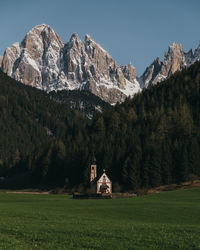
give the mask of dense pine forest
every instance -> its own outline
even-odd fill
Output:
[[[94,145],[97,145],[96,150],[100,164],[108,167],[110,174],[115,181],[120,183],[123,188],[128,189],[136,189],[140,187],[149,187],[158,186],[162,184],[179,183],[187,180],[192,175],[200,176],[200,82],[200,63],[198,62],[189,68],[174,74],[171,78],[144,91],[133,98],[127,100],[122,104],[115,107],[112,111],[105,113],[93,121],[92,130]]]
[[[75,161],[74,158],[79,151],[80,135],[87,148],[88,140],[86,127],[89,120],[86,116],[75,110],[72,110],[68,105],[52,100],[46,93],[22,84],[10,78],[2,72],[0,72],[0,158],[0,176],[5,177],[20,175],[26,173],[30,176],[33,183],[45,183],[49,181],[56,171],[55,179],[51,182],[58,184],[63,182],[58,176],[64,176],[60,167],[65,168],[71,166],[71,161]],[[27,180],[27,176],[25,176],[25,181]],[[24,181],[20,179],[20,183]]]
[[[89,181],[90,161],[95,154],[97,160],[98,170],[106,169],[114,184],[117,188],[121,187],[121,191],[134,190],[143,187],[149,188],[163,184],[178,183],[185,181],[192,175],[200,176],[200,89],[200,62],[193,65],[188,69],[176,73],[168,80],[144,90],[133,98],[106,110],[101,114],[95,114],[92,120],[85,115],[76,110],[72,110],[67,102],[58,102],[55,92],[51,97],[43,92],[19,83],[0,72],[0,166],[1,186],[5,185],[6,181],[15,179],[12,184],[18,186],[17,177],[21,176],[20,184],[34,185],[65,186],[70,189],[81,185],[87,187]]]
[[[88,91],[82,90],[77,90],[69,91],[63,90],[61,91],[56,91],[58,92],[53,91],[48,94],[49,98],[59,103],[63,103],[66,104],[72,108],[78,110],[83,113],[86,114],[87,117],[91,119],[95,116],[96,113],[102,112],[110,108],[111,106],[110,104],[104,101],[97,96]]]

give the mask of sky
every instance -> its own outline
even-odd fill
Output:
[[[12,0],[0,0],[0,55],[3,55],[5,49],[17,41],[21,42],[28,31],[38,24],[44,23],[50,25],[58,34],[65,43],[68,42],[73,32],[77,32],[83,41],[85,34],[88,34],[107,51],[116,60],[119,65],[125,65],[131,62],[134,65],[139,76],[143,73],[146,67],[150,65],[157,56],[162,59],[170,44],[174,42],[181,43],[186,52],[191,48],[194,49],[199,45],[200,39],[200,32],[199,28],[200,22],[200,0],[108,0]]]

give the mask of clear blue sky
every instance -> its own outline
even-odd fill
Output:
[[[82,40],[86,33],[91,35],[95,40],[103,46],[120,65],[128,64],[130,61],[135,66],[139,76],[151,62],[158,56],[162,59],[164,52],[166,52],[169,44],[175,41],[182,44],[185,51],[198,46],[200,39],[200,0],[100,0],[9,0],[1,0],[0,5],[0,53],[2,56],[6,48],[16,41],[22,41],[26,33],[33,27],[39,24],[44,23],[49,24],[60,36],[64,42],[67,42],[73,32],[77,32]]]

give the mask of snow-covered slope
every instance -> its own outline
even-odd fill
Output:
[[[120,67],[108,53],[87,34],[83,43],[76,33],[72,34],[70,41],[64,44],[54,30],[48,25],[43,24],[35,27],[29,31],[21,43],[15,43],[5,51],[2,63],[2,70],[10,76],[23,83],[47,91],[60,90],[69,89],[67,90],[79,89],[88,90],[102,99],[112,104],[123,101],[128,95],[132,96],[140,90],[135,68],[131,65]]]

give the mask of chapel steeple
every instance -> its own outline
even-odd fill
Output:
[[[97,172],[96,159],[94,155],[93,157],[91,166],[90,177],[90,182],[92,182],[97,176]]]

